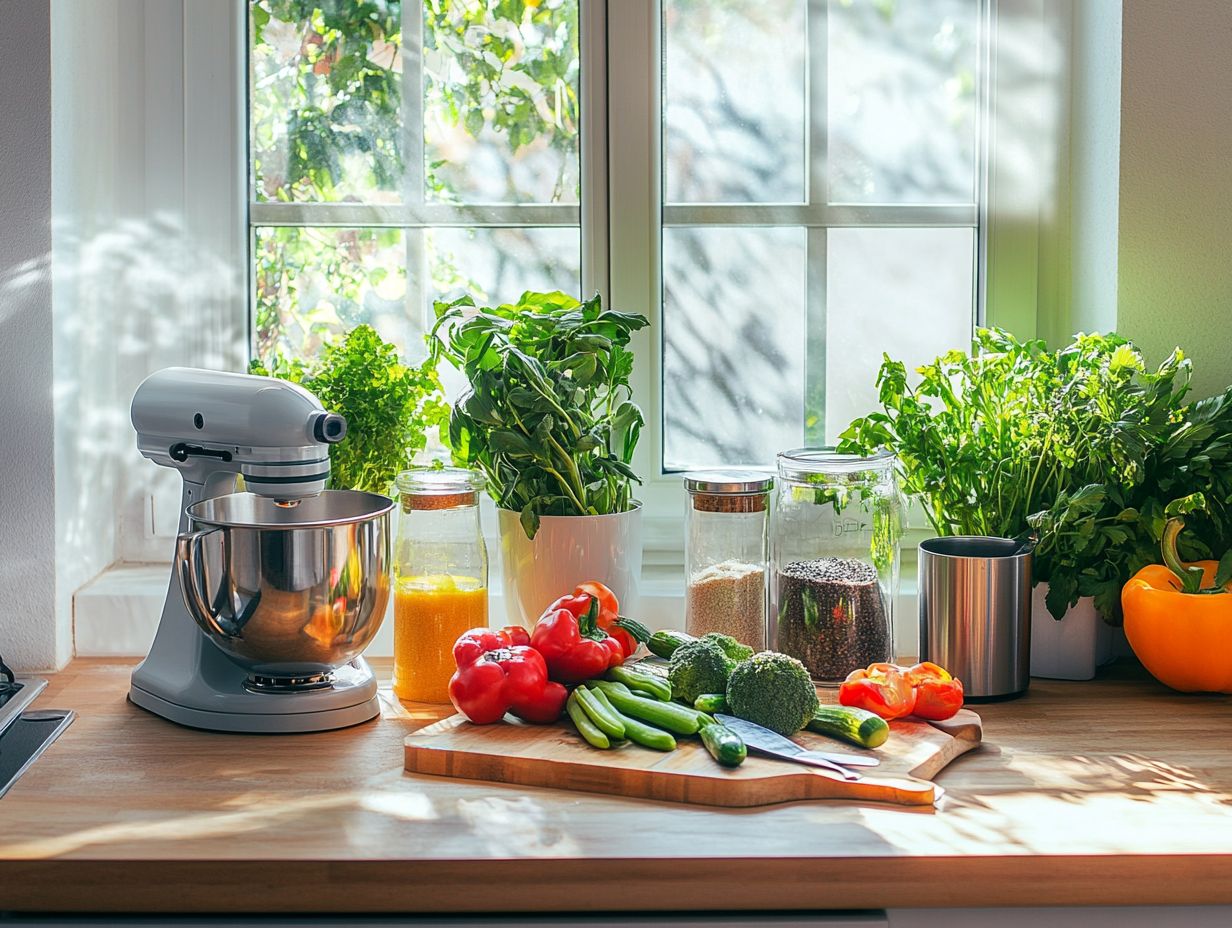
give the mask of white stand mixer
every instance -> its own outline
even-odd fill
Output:
[[[346,420],[324,410],[316,398],[302,387],[272,378],[172,367],[147,377],[133,397],[131,416],[142,456],[182,473],[183,489],[177,556],[151,653],[133,672],[130,699],[137,705],[182,725],[222,731],[286,733],[332,729],[366,721],[380,714],[374,675],[359,653],[379,627],[388,599],[389,536],[387,527],[392,501],[372,494],[324,490],[330,473],[329,446],[345,437]],[[241,474],[249,493],[234,493]]]

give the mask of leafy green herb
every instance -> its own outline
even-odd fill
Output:
[[[633,333],[649,324],[645,317],[603,310],[598,295],[583,303],[562,292],[526,293],[516,303],[478,310],[470,297],[435,304],[436,323],[429,338],[434,359],[441,356],[466,375],[470,389],[457,401],[450,418],[450,444],[457,462],[484,472],[490,494],[501,508],[518,511],[527,537],[534,538],[541,515],[600,515],[627,511],[632,507],[631,486],[639,480],[629,465],[645,419],[631,397],[632,354],[626,347]]]
[[[398,472],[410,464],[415,453],[426,446],[426,431],[433,426],[444,428],[449,413],[432,360],[413,368],[400,363],[395,346],[385,342],[371,326],[361,325],[350,330],[342,341],[326,345],[318,359],[309,365],[276,355],[267,363],[255,359],[250,366],[251,373],[277,377],[297,383],[314,393],[326,409],[344,415],[348,424],[346,436],[331,451],[332,486],[386,494]]]
[[[1120,587],[1139,567],[1156,561],[1169,502],[1185,499],[1194,516],[1182,544],[1184,556],[1193,559],[1227,547],[1232,497],[1232,393],[1187,405],[1190,364],[1177,350],[1155,371],[1147,369],[1138,350],[1118,335],[1079,335],[1071,345],[1051,353],[1041,341],[1020,342],[998,329],[979,330],[970,355],[956,350],[919,369],[919,386],[909,387],[905,365],[885,357],[878,379],[882,411],[854,421],[843,435],[840,450],[865,453],[884,446],[897,454],[904,490],[918,498],[938,535],[983,534],[1016,537],[1036,533],[1035,579],[1049,582],[1048,609],[1058,619],[1080,596],[1092,596],[1105,618],[1118,618]],[[1210,500],[1196,501],[1191,495],[1206,489]]]

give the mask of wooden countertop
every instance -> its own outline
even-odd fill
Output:
[[[0,802],[0,910],[372,912],[882,908],[908,906],[1232,903],[1232,698],[1172,694],[1132,666],[1118,666],[1089,684],[1036,681],[1022,701],[984,706],[986,745],[954,763],[937,778],[949,793],[935,811],[816,802],[749,810],[723,810],[416,776],[402,772],[402,736],[440,713],[386,699],[383,719],[354,729],[316,735],[250,736],[205,733],[175,726],[126,703],[129,664],[80,660],[55,677],[37,707],[76,709],[79,718]]]

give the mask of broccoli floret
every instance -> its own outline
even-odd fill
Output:
[[[699,639],[684,644],[677,648],[670,659],[669,676],[673,697],[683,700],[691,706],[698,696],[707,693],[720,693],[725,691],[728,678],[735,664],[714,641]]]
[[[790,735],[804,727],[819,706],[819,701],[808,671],[800,661],[784,654],[766,651],[759,653],[737,665],[732,672],[727,683],[726,696],[733,715],[761,725],[783,735]]]
[[[741,643],[731,636],[715,632],[704,634],[703,639],[714,641],[723,651],[727,657],[733,661],[738,662],[745,660],[753,656],[754,652],[752,648]]]

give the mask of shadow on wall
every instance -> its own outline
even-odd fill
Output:
[[[166,558],[165,543],[152,544],[148,496],[153,491],[171,507],[178,503],[179,485],[175,473],[151,465],[138,455],[128,407],[137,385],[151,372],[173,364],[239,370],[245,361],[246,293],[242,268],[200,246],[177,215],[159,214],[149,219],[121,219],[95,235],[80,234],[81,223],[59,219],[53,222],[53,253],[0,273],[0,322],[11,296],[52,276],[57,612],[71,617],[71,593],[115,561]]]

